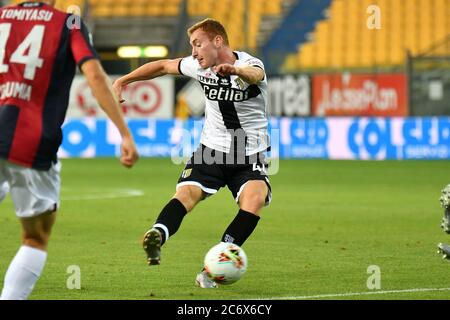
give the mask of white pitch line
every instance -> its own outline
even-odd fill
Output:
[[[101,192],[90,194],[70,196],[62,196],[61,199],[62,201],[83,200],[90,200],[113,199],[120,198],[137,197],[145,195],[142,190],[132,189],[117,189],[115,190],[110,190],[100,193]],[[89,191],[86,192],[89,193]]]
[[[354,293],[332,294],[313,295],[309,296],[298,296],[276,297],[262,298],[254,299],[250,300],[303,300],[310,299],[333,298],[346,297],[355,296],[372,295],[381,294],[404,293],[422,292],[443,291],[450,291],[450,288],[415,288],[411,289],[397,290],[375,291],[365,292]]]

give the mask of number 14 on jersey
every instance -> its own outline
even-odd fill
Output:
[[[25,38],[14,51],[11,56],[9,62],[5,61],[6,45],[7,47],[8,40],[11,34],[11,23],[2,23],[0,26],[0,73],[4,73],[8,72],[11,63],[24,64],[25,68],[23,77],[28,80],[34,80],[36,73],[36,68],[42,68],[44,60],[39,57],[45,30],[45,26],[41,25],[35,25]]]

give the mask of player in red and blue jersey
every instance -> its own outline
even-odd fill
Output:
[[[79,17],[52,8],[56,0],[38,2],[32,1],[0,8],[0,185],[3,191],[8,189],[14,203],[16,214],[20,219],[22,226],[22,245],[7,270],[0,299],[26,299],[31,292],[44,267],[47,256],[47,247],[50,234],[59,205],[60,183],[60,164],[57,159],[57,151],[62,141],[62,126],[68,105],[70,87],[78,66],[85,75],[94,95],[102,108],[118,129],[122,137],[121,161],[124,166],[132,167],[138,157],[132,136],[126,124],[117,98],[92,46],[88,30]]]

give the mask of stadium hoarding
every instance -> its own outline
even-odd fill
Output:
[[[283,158],[307,158],[356,160],[450,159],[450,117],[439,117],[411,118],[395,117],[391,118],[369,117],[291,118],[283,117],[281,118],[271,118],[269,122],[269,130],[273,145],[272,156]],[[141,157],[173,157],[175,151],[186,158],[198,146],[203,122],[199,120],[178,121],[180,120],[129,119],[128,123],[135,138]],[[105,119],[85,118],[87,119],[68,119],[63,127],[64,137],[59,153],[59,157],[109,157],[119,154],[120,137],[114,126]]]
[[[275,117],[284,116],[290,117],[305,116],[309,116],[311,112],[311,97],[310,76],[303,74],[298,75],[272,76],[268,76],[268,114]]]
[[[407,76],[403,74],[388,73],[360,74],[344,73],[328,74],[321,74],[313,75],[311,80],[312,84],[312,116],[318,116],[407,116],[409,113],[408,107]]]
[[[175,109],[182,101],[187,103],[191,116],[200,117],[204,114],[205,103],[203,90],[197,81],[189,78],[166,76],[146,81],[142,81],[130,84],[124,88],[123,95],[125,101],[122,105],[125,115],[130,118],[148,118],[169,119],[173,117]],[[283,76],[268,76],[268,113],[272,116],[287,116],[291,117],[302,116],[309,116],[311,111],[311,96],[310,79],[308,75],[287,75]],[[67,117],[72,118],[97,117],[104,118],[105,116],[93,96],[84,77],[77,75],[74,80],[71,89]],[[115,75],[111,77],[112,82],[121,75]]]
[[[130,84],[125,87],[123,91],[123,97],[125,101],[122,105],[123,112],[127,117],[134,118],[150,118],[169,119],[173,117],[174,91],[174,78],[170,76],[166,76],[146,81],[142,81]],[[85,78],[81,76],[76,76],[73,82],[70,93],[69,106],[67,114],[68,118],[100,117],[101,118],[106,117],[93,96]],[[113,81],[120,76],[111,76],[111,80]]]

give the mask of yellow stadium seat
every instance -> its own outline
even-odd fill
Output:
[[[435,0],[435,6],[432,11],[434,26],[434,36],[437,43],[444,40],[450,33],[450,4],[448,0]]]
[[[356,66],[365,67],[372,67],[377,65],[377,63],[376,54],[374,50],[370,51],[361,51],[360,60],[360,64]]]
[[[322,68],[329,67],[331,64],[330,51],[325,47],[317,47],[317,51],[315,57],[316,63],[316,67]]]
[[[316,60],[318,67],[325,67],[330,64],[331,39],[330,24],[328,20],[322,20],[317,23],[314,33],[314,37],[316,45],[316,50],[317,55]]]
[[[129,7],[125,6],[114,6],[112,9],[112,14],[115,16],[128,16],[129,12]]]
[[[343,46],[335,47],[337,46],[332,46],[330,52],[330,66],[334,68],[339,68],[343,66],[344,66],[345,60],[345,50]]]
[[[267,1],[267,0],[265,2],[264,10],[264,14],[267,15],[280,15],[282,14],[282,10],[281,1],[279,0],[271,0]]]
[[[151,4],[147,6],[145,10],[146,14],[146,15],[151,16],[158,16],[162,15],[162,12],[163,8],[159,5],[155,4]]]
[[[297,56],[294,52],[294,54],[289,54],[287,55],[283,64],[282,70],[285,72],[291,72],[299,69],[299,68]]]
[[[390,60],[390,52],[389,54],[390,47],[386,46],[388,44],[382,45],[376,43],[374,47],[374,64],[377,65],[388,65]]]
[[[390,50],[390,58],[389,58],[391,65],[400,65],[404,63],[405,59],[405,52],[403,49],[403,48],[396,46]]]
[[[163,15],[168,16],[174,16],[178,15],[179,11],[179,7],[178,4],[170,4],[172,5],[168,5],[164,6],[162,11]]]
[[[314,63],[314,44],[310,42],[309,43],[303,44],[300,49],[298,57],[298,63],[300,68],[311,68],[315,66]]]
[[[335,0],[331,3],[330,8],[330,14],[331,20],[344,19],[345,13],[345,5],[344,1],[346,0]]]
[[[144,16],[147,14],[146,9],[146,7],[142,5],[138,4],[137,5],[133,5],[129,7],[129,15],[132,16]]]
[[[318,22],[313,34],[313,39],[304,43],[298,51],[297,57],[299,66],[318,67],[328,63],[331,67],[370,67],[378,65],[400,65],[404,63],[406,50],[408,50],[413,54],[418,54],[427,50],[450,34],[450,0],[333,0],[329,9],[328,19]],[[367,10],[369,5],[377,5],[381,11],[381,29],[369,29],[367,23],[370,14]]]
[[[110,4],[117,7],[119,6],[120,7],[128,6],[130,5],[130,1],[128,0],[116,0],[112,1],[109,1]]]
[[[92,11],[93,16],[98,17],[109,17],[113,15],[113,11],[111,7],[109,6],[100,6],[100,5],[93,8],[93,13]]]
[[[344,52],[344,56],[343,65],[345,67],[356,67],[360,65],[360,59],[359,48],[348,48],[348,46]]]

